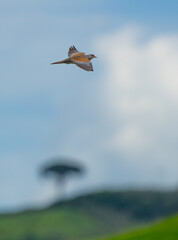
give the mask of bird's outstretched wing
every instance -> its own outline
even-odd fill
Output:
[[[68,51],[68,57],[70,57],[74,54],[79,53],[79,51],[74,47],[76,46],[71,46]]]
[[[72,62],[78,66],[79,67],[87,71],[93,71],[92,63],[90,61],[84,53],[80,52],[81,53],[76,53],[71,56],[71,58]]]
[[[86,62],[82,62],[74,61],[74,62],[76,65],[84,70],[89,71],[93,71],[93,67],[91,62],[90,61]]]

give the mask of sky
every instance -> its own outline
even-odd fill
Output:
[[[0,66],[1,71],[0,90],[0,212],[19,209],[31,206],[44,206],[55,199],[55,185],[52,179],[45,179],[40,176],[40,168],[55,157],[73,158],[80,162],[86,169],[86,174],[81,178],[77,177],[69,180],[67,186],[69,196],[90,191],[109,188],[115,188],[119,189],[132,187],[143,188],[177,188],[178,182],[177,168],[178,142],[178,32],[178,2],[174,0],[167,1],[163,0],[112,0],[84,1],[40,0],[27,2],[20,0],[15,1],[11,0],[4,1],[0,0]],[[95,54],[97,58],[92,60],[95,72],[86,72],[72,65],[50,65],[51,62],[61,60],[67,57],[68,48],[73,45],[82,52]]]

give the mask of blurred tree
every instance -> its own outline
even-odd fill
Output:
[[[64,191],[66,179],[73,175],[79,175],[83,173],[84,171],[82,166],[78,164],[75,164],[67,159],[59,158],[54,160],[56,161],[54,162],[53,160],[53,163],[49,165],[44,167],[42,170],[42,174],[43,176],[47,176],[51,175],[55,177],[57,184],[57,185],[61,187],[60,190],[60,194],[62,191],[63,195],[63,199],[65,198],[65,194]]]

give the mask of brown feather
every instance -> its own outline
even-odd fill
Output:
[[[68,58],[66,59],[65,59],[61,61],[50,63],[53,64],[60,64],[65,63],[69,64],[73,62],[70,60],[72,59]]]

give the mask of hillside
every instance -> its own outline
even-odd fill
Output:
[[[178,212],[178,192],[164,192],[142,191],[123,191],[121,192],[106,192],[91,194],[79,197],[69,201],[61,202],[56,203],[46,209],[35,211],[27,211],[16,214],[0,215],[0,240],[71,240],[90,239],[120,232],[121,231],[147,224],[151,222]]]
[[[109,209],[116,213],[127,215],[134,219],[137,219],[143,221],[147,221],[178,213],[178,191],[135,191],[109,191],[89,194],[87,195],[78,197],[72,200],[66,201],[63,203],[59,202],[52,205],[51,208],[56,207],[64,206],[79,207],[85,209],[95,209],[96,212],[98,208],[101,209]]]
[[[85,210],[81,208],[69,207],[62,207],[39,211],[30,211],[17,214],[11,215],[0,216],[0,240],[61,240],[85,239],[102,236],[106,234],[116,232],[139,224],[133,219],[128,216],[120,214],[116,214],[109,209],[102,209],[96,208],[92,210]]]
[[[177,240],[178,238],[178,216],[177,216],[165,220],[150,227],[144,228],[140,230],[135,231],[118,236],[104,238],[101,240]]]

